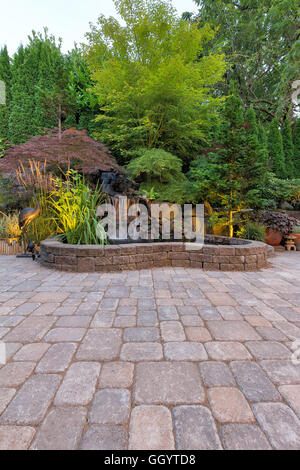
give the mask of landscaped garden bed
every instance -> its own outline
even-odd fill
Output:
[[[217,237],[206,235],[203,248],[193,250],[187,249],[185,243],[177,242],[136,243],[115,245],[70,245],[51,239],[41,242],[41,263],[46,267],[62,271],[79,272],[107,272],[128,270],[145,269],[156,267],[177,267],[198,268],[206,270],[237,271],[255,271],[266,266],[268,245],[260,242],[223,237]]]

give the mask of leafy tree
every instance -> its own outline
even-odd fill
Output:
[[[287,178],[293,178],[294,174],[294,149],[293,145],[291,128],[291,124],[288,118],[288,116],[284,122],[282,129],[282,139],[285,162],[286,174]]]
[[[278,119],[274,118],[271,122],[269,127],[268,142],[268,146],[271,163],[271,168],[275,175],[279,178],[285,178],[286,174],[286,169],[284,155],[282,137],[280,130],[280,125]]]
[[[218,52],[203,53],[206,42],[214,37],[214,33],[208,24],[199,29],[197,24],[184,21],[178,18],[174,9],[168,1],[158,0],[114,0],[117,11],[125,24],[120,24],[115,18],[100,16],[98,24],[93,26],[87,36],[89,43],[85,50],[87,60],[90,65],[92,79],[95,83],[94,92],[97,96],[101,112],[97,117],[100,128],[95,136],[106,143],[127,161],[130,157],[129,150],[137,148],[160,148],[187,160],[197,154],[199,143],[207,141],[206,130],[217,120],[216,107],[222,100],[211,93],[213,85],[222,78],[226,67],[223,55]]]
[[[157,199],[162,201],[166,201],[180,203],[184,202],[184,185],[186,182],[186,178],[182,171],[182,161],[177,157],[161,149],[154,148],[150,149],[140,149],[137,153],[137,157],[131,160],[127,167],[129,175],[141,182],[140,191],[148,195],[153,195],[153,199]]]
[[[295,176],[296,178],[300,178],[300,118],[298,118],[295,123],[294,126],[293,131],[293,135],[294,155],[294,160]]]
[[[230,80],[235,79],[239,86],[239,95],[248,107],[252,104],[263,120],[277,117],[281,120],[290,110],[292,88],[291,83],[299,77],[300,59],[299,25],[300,11],[299,0],[194,0],[199,7],[199,14],[196,18],[201,27],[206,21],[217,31],[212,43],[213,47],[222,49],[231,65],[227,72],[227,82],[225,86],[221,83],[219,87],[223,92],[227,93]],[[184,15],[190,19],[192,15]]]
[[[264,150],[259,141],[255,114],[252,108],[248,111],[245,118],[241,100],[233,94],[226,101],[224,112],[224,122],[220,128],[219,141],[215,143],[215,148],[208,154],[207,158],[201,158],[191,167],[190,174],[195,202],[202,200],[223,208],[224,219],[229,228],[230,236],[233,236],[233,221],[234,213],[247,209],[260,207],[263,201],[259,187],[265,179],[266,171],[264,156]]]

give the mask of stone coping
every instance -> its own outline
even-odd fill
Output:
[[[43,266],[61,271],[78,272],[108,272],[147,269],[155,267],[177,267],[196,268],[215,271],[255,271],[266,266],[268,245],[261,242],[246,240],[232,239],[232,243],[236,240],[244,243],[232,244],[225,244],[223,240],[218,244],[205,243],[201,248],[193,250],[186,249],[186,243],[178,242],[136,243],[117,245],[68,245],[53,239],[49,239],[41,242],[41,255],[40,259]],[[228,237],[215,237],[214,242],[221,238],[228,241]]]

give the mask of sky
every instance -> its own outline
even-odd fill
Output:
[[[62,49],[64,53],[73,48],[74,41],[78,43],[84,42],[84,35],[89,29],[89,22],[95,23],[98,17],[101,13],[107,16],[117,16],[114,5],[113,0],[7,0],[1,1],[0,12],[0,48],[6,44],[11,56],[21,43],[26,44],[28,36],[32,30],[41,31],[46,25],[51,33],[63,39]],[[197,7],[192,0],[173,0],[172,2],[180,15],[186,11],[197,11]]]

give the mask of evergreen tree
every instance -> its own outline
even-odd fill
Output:
[[[270,158],[271,164],[271,168],[275,175],[279,178],[286,178],[286,172],[284,154],[283,148],[282,137],[279,126],[279,121],[275,117],[271,122],[269,129],[268,140],[268,147]]]
[[[54,109],[45,105],[44,94],[47,93],[53,93],[58,83],[66,73],[66,68],[65,59],[60,50],[60,42],[57,46],[54,36],[48,36],[47,28],[44,32],[44,37],[39,34],[34,36],[32,42],[32,47],[38,48],[39,57],[38,80],[36,84],[35,99],[35,117],[40,126],[48,128],[55,127],[57,126],[57,117]]]
[[[12,72],[11,100],[9,121],[8,128],[8,137],[11,142],[17,144],[26,141],[28,138],[36,133],[36,126],[34,120],[34,82],[35,84],[34,76],[37,73],[38,63],[28,50],[20,46],[14,57]]]
[[[57,42],[54,36],[48,34],[47,27],[43,33],[32,32],[26,47],[20,46],[11,60],[5,46],[0,52],[0,79],[6,83],[6,106],[0,105],[0,137],[3,141],[7,139],[16,144],[22,143],[32,136],[44,133],[45,129],[64,126],[80,126],[91,131],[95,128],[94,119],[99,110],[97,99],[91,90],[92,84],[87,63],[83,56],[82,50],[76,46],[73,50],[66,55],[62,54],[60,41]]]
[[[8,139],[8,131],[9,109],[11,94],[10,88],[11,86],[11,67],[10,60],[6,45],[4,48],[0,50],[0,80],[5,83],[6,91],[6,101],[5,105],[0,105],[0,138],[4,139]]]
[[[294,155],[294,162],[295,176],[296,178],[300,178],[300,118],[298,118],[295,123],[294,126],[293,131],[293,135]]]
[[[266,136],[262,129],[259,130],[256,118],[256,114],[252,105],[247,111],[245,117],[247,134],[246,132],[246,144],[248,148],[248,152],[249,164],[254,165],[252,176],[253,177],[254,189],[258,179],[263,183],[268,167],[268,155],[266,151]]]
[[[258,134],[259,142],[260,142],[263,154],[264,167],[267,171],[269,168],[269,158],[268,145],[268,141],[266,132],[265,128],[262,124],[258,124]]]
[[[18,143],[26,141],[30,136],[39,134],[43,132],[45,128],[57,127],[57,114],[53,107],[44,102],[44,93],[54,94],[59,82],[65,74],[65,69],[64,58],[60,50],[60,44],[57,45],[54,36],[48,36],[47,28],[43,34],[33,32],[25,49],[21,47],[15,56],[13,62],[13,71],[11,112],[9,122],[9,140],[14,143]]]
[[[86,129],[90,134],[93,130],[97,130],[97,124],[95,124],[94,120],[99,111],[98,99],[92,89],[93,85],[90,72],[82,50],[75,44],[74,49],[66,56],[66,63],[68,71],[68,89],[69,89],[73,100],[74,108],[74,115],[65,121],[65,126],[69,122],[77,126],[79,130]]]
[[[198,192],[199,199],[205,200],[218,206],[222,205],[225,210],[225,218],[230,230],[230,236],[233,236],[233,214],[243,209],[256,208],[261,207],[262,199],[260,188],[265,180],[266,168],[265,151],[259,140],[255,114],[251,107],[247,113],[245,119],[241,100],[236,95],[231,95],[226,102],[224,114],[224,122],[221,127],[219,140],[216,144],[214,151],[209,154],[208,161],[203,164],[203,158],[198,168],[196,164],[189,173],[194,182],[194,187]]]
[[[293,178],[294,174],[294,151],[292,137],[291,126],[290,119],[286,118],[283,125],[282,130],[282,138],[284,155],[285,159],[286,175],[287,178]]]

